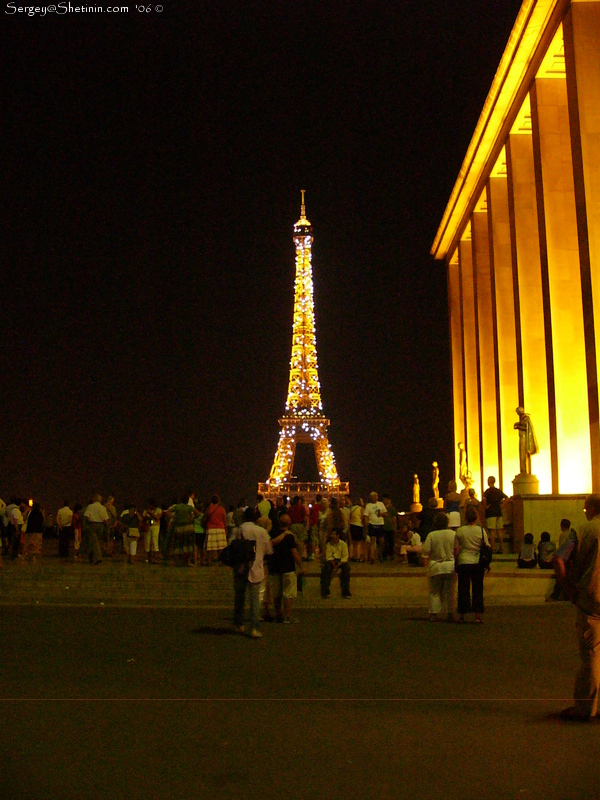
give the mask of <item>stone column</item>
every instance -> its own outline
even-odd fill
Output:
[[[453,388],[455,476],[458,481],[459,473],[459,459],[457,446],[458,442],[464,442],[466,437],[465,422],[464,364],[464,358],[461,311],[461,295],[458,256],[457,250],[448,263],[449,318],[450,324]]]
[[[531,93],[532,124],[541,267],[545,286],[545,315],[551,326],[556,420],[556,447],[558,458],[558,491],[565,494],[591,491],[591,455],[588,394],[580,265],[566,83],[565,77],[536,78]]]
[[[499,444],[496,388],[495,323],[492,292],[489,234],[486,195],[484,190],[484,196],[472,216],[472,237],[475,286],[477,309],[477,327],[480,373],[480,395],[481,467],[482,480],[484,483],[488,475],[492,475],[499,481]]]
[[[507,156],[507,173],[509,193],[509,215],[514,252],[513,263],[515,267],[513,277],[517,290],[515,294],[515,318],[517,329],[517,344],[520,348],[520,362],[522,370],[518,378],[522,388],[521,403],[531,415],[534,422],[541,453],[535,457],[535,472],[539,480],[541,493],[556,493],[558,489],[558,473],[553,468],[552,448],[556,441],[551,435],[549,396],[553,396],[553,384],[548,375],[542,289],[542,284],[532,140],[530,124],[509,135],[506,146]],[[518,456],[518,435],[513,431],[514,456]]]
[[[488,183],[488,210],[491,247],[490,251],[494,292],[494,312],[496,327],[497,370],[498,374],[497,391],[499,410],[501,475],[501,486],[508,495],[511,480],[519,471],[519,460],[514,437],[515,408],[520,405],[517,356],[517,346],[515,312],[512,248],[508,195],[508,185],[504,153],[502,158],[504,167],[500,174],[493,174]]]
[[[590,424],[592,479],[593,491],[600,492],[600,438],[597,358],[600,354],[600,45],[600,2],[574,0],[565,16],[563,27],[566,79],[573,164],[575,201],[580,257]]]
[[[471,232],[470,225],[459,243],[461,298],[461,314],[463,322],[463,342],[465,370],[465,427],[466,431],[465,444],[467,449],[469,464],[473,477],[473,484],[481,498],[482,478],[480,466],[480,419],[479,415],[480,405],[479,372],[477,345],[476,316]]]

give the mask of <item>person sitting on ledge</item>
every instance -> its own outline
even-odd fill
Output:
[[[535,546],[533,542],[533,536],[530,532],[524,535],[524,543],[521,549],[518,559],[518,567],[522,569],[531,569],[535,568],[537,562],[535,550]]]
[[[556,546],[550,539],[550,535],[548,531],[542,532],[538,546],[538,561],[540,569],[553,569],[553,558],[556,551]]]
[[[347,598],[351,598],[350,589],[350,566],[348,562],[348,548],[346,542],[340,540],[339,532],[334,529],[326,546],[326,559],[321,571],[321,598],[326,599],[330,594],[330,586],[332,577],[339,573],[341,585],[342,597]]]
[[[411,531],[406,523],[401,523],[399,532],[395,536],[394,552],[395,556],[394,561],[397,563],[418,565],[421,548],[421,536],[416,531]]]

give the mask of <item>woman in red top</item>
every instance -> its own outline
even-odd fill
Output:
[[[292,500],[291,506],[289,511],[289,515],[291,520],[291,532],[295,535],[297,543],[299,555],[304,558],[306,554],[306,543],[308,536],[307,522],[308,518],[308,510],[301,496],[295,496]]]
[[[209,566],[213,561],[217,560],[222,549],[227,546],[226,532],[227,526],[226,511],[225,507],[221,504],[219,496],[215,494],[211,499],[211,503],[206,511],[206,523],[203,527],[207,530],[206,545]]]

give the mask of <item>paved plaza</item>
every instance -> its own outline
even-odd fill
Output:
[[[595,800],[599,795],[600,725],[564,724],[551,715],[568,704],[577,663],[573,609],[566,603],[539,606],[490,608],[483,626],[426,622],[424,609],[301,609],[297,625],[263,624],[261,641],[231,634],[229,610],[23,607],[0,607],[2,740],[5,744],[1,778],[2,798],[17,800],[103,798],[157,799],[221,798],[493,798],[497,800]]]

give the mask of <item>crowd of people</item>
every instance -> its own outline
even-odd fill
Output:
[[[140,540],[148,563],[179,564],[190,566],[215,564],[236,543],[251,544],[251,557],[233,566],[234,586],[234,628],[243,634],[245,594],[250,592],[250,637],[260,638],[259,620],[271,620],[292,624],[292,605],[307,562],[320,559],[322,599],[329,597],[332,577],[339,573],[342,597],[350,597],[350,562],[378,562],[390,560],[405,564],[421,560],[428,568],[430,620],[455,619],[454,586],[458,587],[456,609],[460,623],[472,612],[475,624],[484,622],[484,577],[496,545],[500,553],[510,500],[496,486],[492,476],[480,503],[472,489],[459,495],[452,480],[444,498],[432,497],[420,514],[398,514],[388,494],[371,493],[366,504],[361,498],[316,496],[314,502],[279,496],[274,504],[259,494],[253,507],[242,500],[227,509],[216,493],[206,504],[198,504],[195,494],[186,491],[177,502],[159,504],[151,498],[143,508],[128,502],[118,514],[113,497],[96,495],[85,505],[65,501],[53,519],[37,502],[12,497],[7,505],[0,500],[0,524],[3,557],[34,561],[41,557],[44,532],[57,531],[59,557],[85,558],[97,566],[121,548],[130,564],[137,560]],[[564,719],[584,721],[596,718],[600,693],[600,495],[589,495],[584,510],[588,523],[575,532],[569,520],[563,518],[557,548],[548,531],[542,532],[536,549],[532,534],[527,533],[517,562],[521,569],[553,568],[558,579],[550,600],[569,599],[578,607],[577,626],[581,664],[575,683],[575,705],[562,712]]]

